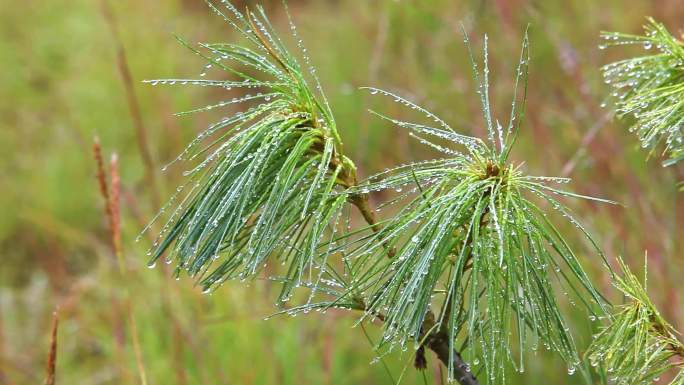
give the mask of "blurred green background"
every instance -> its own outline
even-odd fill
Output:
[[[136,1],[56,0],[0,1],[0,339],[0,384],[41,384],[48,352],[51,314],[59,306],[57,384],[140,384],[127,316],[129,305],[135,319],[148,384],[393,384],[382,364],[371,364],[374,354],[352,315],[340,312],[262,320],[274,311],[275,294],[267,283],[229,284],[211,295],[203,295],[190,279],[172,280],[166,266],[146,269],[146,239],[136,244],[133,239],[180,182],[182,166],[160,171],[197,132],[220,115],[212,113],[176,118],[171,114],[237,95],[236,91],[152,87],[139,82],[145,78],[196,77],[203,63],[173,39],[174,32],[189,41],[231,41],[233,32],[199,0]],[[684,326],[681,251],[684,241],[684,200],[676,190],[676,182],[684,179],[684,168],[661,168],[658,158],[641,151],[635,138],[601,106],[609,89],[601,81],[599,66],[630,53],[629,49],[601,51],[597,49],[601,29],[640,33],[645,16],[652,15],[677,32],[684,27],[684,8],[679,0],[645,1],[603,0],[375,0],[289,0],[290,8],[331,102],[348,151],[365,176],[403,162],[437,156],[409,138],[406,131],[395,129],[365,112],[370,107],[409,121],[421,118],[395,104],[357,89],[367,84],[393,90],[425,106],[465,133],[484,133],[459,27],[461,20],[470,32],[474,47],[480,49],[484,32],[489,35],[493,101],[503,122],[507,117],[520,42],[526,25],[530,25],[532,58],[527,120],[513,157],[531,174],[573,177],[573,191],[618,200],[624,207],[565,200],[596,237],[612,262],[620,254],[638,271],[647,249],[649,258],[649,291],[668,319],[681,330]],[[115,152],[119,155],[122,177],[123,246],[127,272],[123,278],[118,274],[96,181],[92,147],[94,136],[99,136],[106,157]],[[540,384],[583,383],[578,375],[568,377],[564,365],[544,351],[530,353],[526,373],[511,377],[511,383]],[[440,368],[432,358],[425,379],[411,367],[412,355],[399,352],[385,358],[395,381],[405,368],[403,383],[440,383]],[[607,273],[571,224],[562,226],[602,289],[609,291]],[[571,304],[565,304],[581,346],[586,346],[589,320]],[[280,1],[261,1],[281,32],[289,31]],[[155,174],[147,177],[140,149],[140,131],[145,134]],[[141,119],[131,113],[131,84]],[[124,66],[131,74],[130,84],[122,75]]]

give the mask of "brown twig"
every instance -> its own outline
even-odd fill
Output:
[[[463,359],[457,350],[452,348],[452,345],[449,340],[449,334],[443,326],[438,329],[435,328],[436,324],[434,314],[429,310],[421,328],[423,332],[429,332],[429,334],[421,336],[424,341],[417,351],[414,363],[418,369],[424,369],[422,365],[425,361],[424,350],[426,347],[433,351],[444,366],[448,367],[453,355],[452,365],[454,370],[455,380],[461,385],[479,385],[478,381],[470,370],[469,366]],[[366,304],[360,299],[352,310],[367,311]],[[374,313],[374,318],[382,322],[386,322],[386,316],[381,313]],[[453,354],[449,353],[453,349]]]
[[[429,336],[426,344],[437,356],[444,365],[448,367],[450,360],[450,352],[452,348],[450,346],[448,335],[441,330],[437,333]],[[453,361],[452,363],[456,381],[463,385],[479,385],[478,381],[471,371],[467,363],[462,358],[459,352],[453,349]]]
[[[377,222],[375,214],[370,206],[369,199],[369,194],[354,194],[349,198],[349,202],[353,204],[359,211],[364,219],[374,232],[378,233],[381,229]]]
[[[378,233],[380,232],[381,228],[377,221],[373,210],[370,206],[368,194],[356,194],[349,197],[349,202],[353,204],[359,211],[366,222],[371,228],[373,232]],[[388,243],[383,242],[383,247],[384,247],[389,258],[393,258],[396,254],[396,248],[387,244]]]

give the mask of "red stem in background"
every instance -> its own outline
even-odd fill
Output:
[[[58,314],[56,310],[53,313],[51,332],[51,337],[50,348],[47,362],[46,373],[46,377],[44,385],[54,385],[56,377],[56,369],[57,347]]]

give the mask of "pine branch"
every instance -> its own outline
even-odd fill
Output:
[[[622,259],[618,259],[623,276],[614,278],[614,285],[625,297],[627,302],[616,307],[614,314],[608,317],[608,324],[596,335],[586,354],[593,366],[602,366],[608,371],[611,381],[617,384],[649,384],[657,381],[662,374],[671,370],[677,370],[677,374],[670,385],[681,385],[684,380],[684,344],[676,337],[677,333],[674,329],[661,315],[648,296],[645,285],[646,279],[646,271],[643,285],[629,269]]]
[[[345,190],[357,184],[356,167],[342,152],[342,142],[329,106],[313,69],[305,70],[294,55],[289,52],[275,32],[261,7],[241,13],[227,1],[221,8],[208,1],[210,8],[232,26],[249,44],[243,45],[220,43],[200,43],[198,49],[178,40],[207,63],[199,79],[159,79],[146,81],[153,85],[171,85],[216,87],[226,89],[257,89],[257,93],[180,113],[184,115],[224,108],[249,102],[259,104],[222,118],[197,136],[175,161],[201,162],[184,173],[189,179],[160,213],[171,211],[150,253],[152,266],[166,252],[168,261],[177,263],[176,276],[183,270],[197,278],[207,292],[229,279],[256,277],[274,254],[290,267],[279,299],[286,300],[294,287],[306,280],[317,279],[313,267],[325,265],[325,261],[318,260],[319,249],[326,243],[324,236],[328,225],[338,220],[347,201],[357,207],[373,230],[378,228],[366,194],[347,194]],[[238,80],[205,80],[205,74],[215,68]]]
[[[330,276],[330,293],[322,292],[333,300],[318,303],[312,302],[288,311],[294,312],[341,307],[364,311],[362,319],[382,319],[384,335],[375,347],[381,355],[414,340],[418,355],[424,346],[436,351],[448,369],[448,379],[463,378],[463,364],[468,360],[481,367],[487,382],[505,381],[506,362],[523,369],[522,357],[512,357],[512,337],[524,352],[530,332],[566,360],[571,374],[579,363],[579,355],[558,306],[552,278],[579,294],[589,294],[589,301],[579,296],[592,314],[606,312],[604,300],[594,287],[568,244],[543,211],[530,197],[541,198],[577,226],[602,256],[598,246],[569,211],[549,194],[611,203],[604,200],[580,195],[553,187],[550,183],[567,183],[569,179],[525,176],[519,167],[508,163],[508,155],[517,137],[525,105],[525,91],[519,101],[518,84],[526,91],[528,43],[525,37],[517,70],[516,91],[508,127],[505,131],[492,117],[487,96],[481,96],[485,120],[490,131],[488,141],[459,134],[436,115],[393,93],[370,87],[371,94],[383,94],[437,122],[438,127],[400,121],[375,113],[381,118],[410,131],[415,138],[451,157],[405,165],[374,176],[349,191],[363,193],[379,190],[394,190],[401,193],[392,203],[405,203],[396,215],[382,223],[381,231],[353,239],[345,234],[335,241],[341,245],[330,250],[330,254],[342,253],[348,278],[339,274]],[[481,95],[488,89],[488,71],[485,52],[484,70],[479,72],[473,58],[474,73]],[[384,249],[389,246],[397,249],[394,259],[383,259]],[[430,309],[442,307],[436,319]],[[465,350],[455,349],[457,341],[462,342]],[[425,139],[429,135],[442,142]]]
[[[207,63],[201,77],[215,68],[238,80],[162,79],[146,81],[151,84],[182,85],[260,90],[255,93],[178,114],[183,115],[223,108],[247,102],[259,104],[223,118],[198,135],[175,161],[202,161],[186,172],[188,181],[165,207],[171,212],[150,255],[152,265],[165,253],[177,262],[176,275],[184,270],[198,279],[205,290],[212,290],[226,280],[234,278],[244,279],[256,276],[273,254],[289,265],[280,300],[288,299],[292,289],[305,280],[316,279],[313,268],[326,263],[318,259],[318,250],[326,241],[325,235],[328,224],[338,220],[347,201],[357,206],[371,226],[375,226],[366,195],[345,195],[345,189],[356,184],[356,167],[342,152],[342,143],[329,107],[313,70],[308,75],[295,57],[286,48],[273,29],[262,8],[241,13],[226,1],[221,8],[208,1],[212,10],[227,21],[250,44],[240,45],[217,43],[199,44],[198,48],[183,44]],[[313,79],[316,87],[311,87],[309,79]]]
[[[344,155],[342,141],[324,93],[303,49],[304,66],[286,49],[261,8],[241,13],[225,0],[221,8],[208,1],[209,6],[241,35],[247,44],[207,43],[196,47],[180,42],[206,62],[201,79],[156,79],[148,83],[253,90],[257,92],[178,114],[185,115],[247,103],[251,106],[222,118],[194,139],[176,160],[195,163],[185,174],[189,180],[161,213],[167,220],[150,253],[152,265],[165,254],[168,262],[177,262],[176,275],[184,271],[197,278],[206,291],[213,290],[229,279],[253,279],[275,258],[286,266],[284,274],[268,277],[282,284],[280,301],[287,301],[296,287],[310,292],[307,303],[284,311],[291,314],[333,308],[363,311],[360,321],[380,318],[383,322],[383,336],[376,348],[382,355],[413,340],[417,350],[432,349],[448,369],[448,379],[471,385],[478,383],[466,362],[481,366],[487,383],[504,381],[508,365],[523,370],[523,357],[513,357],[513,342],[523,351],[529,346],[529,333],[566,360],[571,374],[579,363],[578,351],[557,303],[556,283],[578,293],[590,312],[605,312],[605,303],[585,273],[576,256],[538,201],[546,203],[573,223],[602,256],[598,246],[575,218],[554,196],[612,202],[564,191],[551,184],[569,182],[564,178],[528,176],[508,158],[518,136],[525,111],[529,51],[527,34],[522,45],[509,120],[505,129],[492,115],[489,98],[489,73],[486,35],[482,71],[478,66],[465,35],[488,135],[485,139],[460,134],[434,114],[397,95],[371,87],[369,92],[389,96],[433,121],[438,127],[401,121],[375,113],[381,118],[409,131],[411,136],[444,154],[445,158],[401,166],[358,182],[354,163]],[[368,201],[369,192],[389,189],[405,193],[388,203],[404,203],[396,216],[378,221]],[[350,205],[356,206],[369,226],[355,230],[341,224]],[[206,80],[204,75],[220,71],[230,79]],[[291,24],[295,39],[302,48],[295,27]],[[430,309],[441,309],[437,317]]]
[[[556,188],[550,184],[570,181],[563,178],[525,176],[519,166],[509,163],[508,157],[518,134],[524,110],[529,57],[527,36],[525,37],[516,76],[516,86],[508,125],[505,130],[492,116],[488,94],[489,88],[486,37],[483,67],[480,71],[471,51],[473,72],[488,134],[487,140],[459,134],[436,115],[393,93],[369,87],[371,94],[381,94],[423,114],[438,127],[400,121],[375,113],[379,117],[409,131],[419,141],[443,153],[447,158],[402,166],[376,175],[352,190],[364,192],[379,190],[409,191],[401,196],[406,203],[376,234],[352,243],[346,250],[354,273],[348,291],[350,296],[363,291],[367,299],[366,315],[371,318],[380,313],[384,313],[383,337],[376,348],[389,351],[414,339],[419,349],[425,339],[433,335],[424,328],[432,315],[431,308],[441,306],[443,310],[433,324],[439,343],[448,342],[446,363],[450,379],[458,379],[457,356],[455,346],[457,341],[467,341],[465,355],[475,362],[481,360],[486,380],[493,382],[505,380],[505,360],[523,370],[522,357],[512,357],[511,337],[523,352],[528,343],[527,333],[535,334],[548,348],[557,351],[568,364],[570,374],[580,362],[573,338],[556,302],[557,294],[552,283],[554,277],[571,290],[589,297],[585,303],[591,313],[605,311],[605,302],[593,285],[566,241],[532,198],[540,198],[575,224],[602,255],[596,244],[580,224],[551,194],[607,202]],[[396,258],[381,262],[382,244],[397,248]]]
[[[673,36],[662,24],[649,17],[648,22],[644,27],[644,35],[636,35],[612,32],[603,32],[604,43],[600,45],[601,49],[611,46],[636,45],[644,50],[644,55],[626,59],[603,66],[604,81],[614,89],[612,94],[618,116],[629,121],[629,130],[637,135],[643,148],[653,152],[661,148],[668,158],[663,165],[671,165],[684,159],[684,42]]]

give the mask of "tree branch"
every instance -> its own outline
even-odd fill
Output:
[[[438,332],[430,336],[426,342],[426,346],[433,351],[444,365],[448,367],[450,356],[448,334],[441,330]],[[459,352],[454,349],[453,354],[453,364],[455,379],[460,385],[479,385],[478,381],[470,370],[468,365],[462,358]]]
[[[449,367],[450,359],[450,346],[449,335],[444,327],[440,327],[439,330],[433,331],[426,337],[424,342],[415,354],[419,355],[424,354],[424,347],[428,348],[434,352],[438,359],[442,362],[444,366]],[[453,360],[452,364],[454,371],[454,379],[461,385],[480,385],[474,374],[470,371],[470,367],[463,359],[459,352],[453,348]],[[422,331],[432,330],[435,325],[435,320],[433,312],[429,310],[423,324]],[[376,319],[382,322],[386,321],[385,315],[380,313],[373,314]],[[361,302],[359,307],[354,309],[362,311],[366,311],[365,303]],[[425,357],[417,357],[416,362],[420,361]]]

